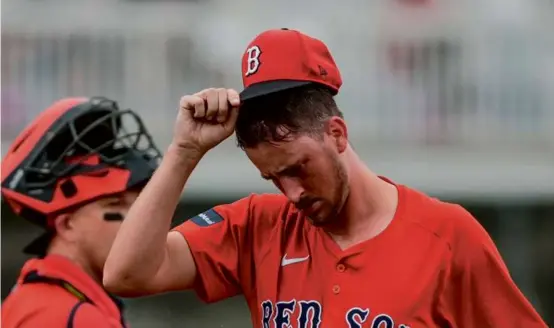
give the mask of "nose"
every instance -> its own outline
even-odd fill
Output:
[[[280,183],[281,190],[290,201],[294,203],[298,203],[305,191],[300,182],[296,179],[286,177],[279,180],[279,185]]]

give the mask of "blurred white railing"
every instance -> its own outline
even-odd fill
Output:
[[[286,1],[268,10],[274,16],[251,18],[248,13],[253,2],[241,0],[230,10],[223,1],[208,5],[186,4],[157,5],[115,4],[64,2],[43,3],[6,1],[2,8],[2,137],[4,145],[43,108],[58,98],[73,95],[105,95],[139,111],[159,142],[164,146],[169,141],[176,105],[181,95],[211,86],[231,86],[240,89],[240,57],[242,49],[254,35],[265,28],[286,26],[299,28],[324,40],[329,46],[343,74],[344,84],[338,99],[349,123],[351,136],[357,148],[374,162],[373,155],[386,156],[401,150],[409,159],[412,153],[429,152],[441,160],[454,154],[464,151],[485,152],[486,156],[516,161],[517,156],[554,166],[554,128],[554,15],[535,10],[534,18],[504,26],[473,14],[472,10],[445,11],[427,16],[380,6],[364,7],[368,12],[366,21],[359,10],[353,12],[336,1],[334,14],[345,16],[328,22],[329,26],[292,15],[286,16]],[[222,158],[244,161],[228,144],[220,150]],[[554,179],[542,189],[554,190]],[[204,179],[199,185],[210,187]],[[410,177],[421,178],[415,171]],[[483,160],[475,154],[474,161]]]

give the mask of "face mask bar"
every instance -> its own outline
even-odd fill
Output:
[[[52,187],[58,179],[78,174],[84,174],[111,166],[115,166],[125,168],[129,156],[138,157],[147,162],[151,162],[153,166],[157,166],[162,155],[155,145],[152,137],[148,132],[139,116],[129,109],[119,111],[115,102],[101,98],[82,105],[97,106],[70,120],[54,132],[51,141],[44,146],[40,153],[40,157],[36,158],[23,167],[25,174],[21,187],[28,190]],[[93,163],[89,161],[93,156],[98,158],[97,163]]]

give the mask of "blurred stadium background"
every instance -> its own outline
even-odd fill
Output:
[[[338,1],[172,0],[88,0],[2,0],[1,127],[2,153],[27,122],[56,99],[67,96],[100,95],[111,97],[141,113],[162,150],[168,145],[179,97],[213,85],[241,89],[240,56],[249,40],[264,29],[286,27],[298,29],[326,41],[343,73],[344,86],[337,100],[347,116],[353,145],[372,169],[398,182],[419,188],[430,194],[463,204],[481,221],[496,242],[515,280],[551,326],[554,320],[554,0],[352,0],[342,3]],[[216,203],[233,201],[252,192],[273,191],[230,140],[210,153],[193,175],[175,219],[176,224]],[[128,316],[133,327],[250,327],[247,310],[241,297],[210,306],[201,305],[191,293],[177,293],[150,298],[128,300]],[[19,250],[39,231],[17,219],[2,206],[2,299],[6,296],[25,258]]]

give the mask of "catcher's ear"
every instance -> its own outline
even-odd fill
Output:
[[[75,231],[75,223],[72,219],[72,215],[67,213],[65,214],[61,214],[56,216],[53,220],[53,226],[55,230],[57,236],[62,239],[70,241],[74,240],[77,238],[73,232]]]

